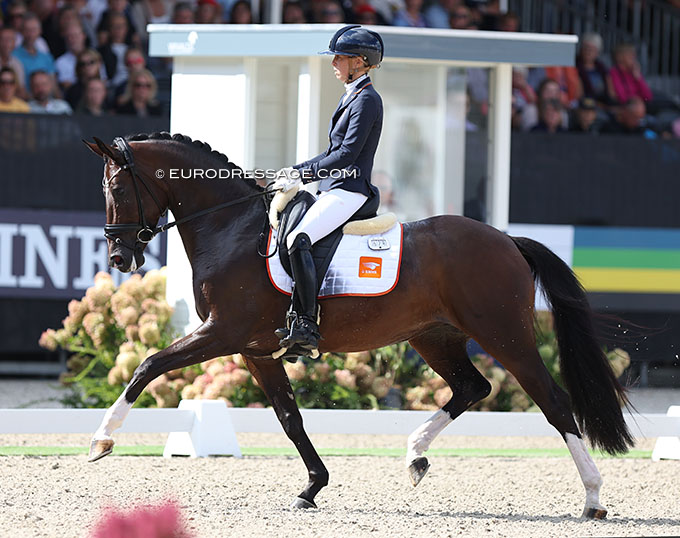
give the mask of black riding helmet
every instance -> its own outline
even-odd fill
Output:
[[[358,25],[349,25],[338,30],[330,41],[328,50],[320,52],[320,54],[340,55],[349,56],[361,56],[367,64],[371,66],[377,65],[383,60],[384,46],[382,39],[378,33],[364,28]]]

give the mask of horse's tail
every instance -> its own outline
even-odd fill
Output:
[[[552,308],[559,349],[561,376],[571,397],[572,408],[579,426],[591,441],[592,445],[612,454],[625,453],[634,442],[623,417],[621,406],[629,404],[625,390],[618,381],[612,370],[606,357],[595,336],[594,317],[583,288],[568,265],[543,244],[527,238],[512,238],[519,250],[530,266],[535,278],[540,281],[548,301]]]

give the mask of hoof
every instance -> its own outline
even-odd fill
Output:
[[[114,442],[111,438],[106,440],[92,440],[89,455],[88,462],[94,462],[112,453],[114,444]]]
[[[586,508],[581,516],[587,519],[597,519],[601,520],[606,518],[607,510],[603,508]]]
[[[420,457],[416,459],[409,465],[408,469],[411,482],[414,487],[418,485],[422,479],[426,474],[430,467],[428,460],[424,457]]]
[[[296,497],[296,499],[291,503],[290,507],[294,509],[304,509],[317,508],[315,503],[307,500],[300,497]]]

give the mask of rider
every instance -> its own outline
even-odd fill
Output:
[[[374,158],[382,129],[383,109],[381,98],[374,88],[368,74],[371,69],[378,67],[383,58],[384,46],[379,34],[355,24],[339,29],[330,41],[329,49],[320,53],[334,55],[332,63],[335,75],[345,86],[345,92],[330,122],[329,138],[330,144],[326,151],[307,161],[281,170],[273,188],[287,191],[302,183],[319,181],[317,201],[310,207],[300,222],[287,238],[287,244],[295,286],[295,294],[299,307],[296,313],[291,306],[290,329],[277,329],[281,347],[290,348],[297,344],[301,349],[310,350],[318,348],[319,332],[317,321],[317,277],[311,249],[314,244],[346,222],[368,199],[379,195],[378,190],[370,181]]]

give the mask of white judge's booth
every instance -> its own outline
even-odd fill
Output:
[[[462,214],[465,201],[475,198],[473,190],[484,190],[483,212],[488,223],[505,230],[508,225],[512,66],[573,65],[577,42],[576,36],[516,33],[376,27],[385,43],[385,58],[380,69],[371,71],[371,77],[384,102],[384,123],[372,179],[380,189],[384,209],[392,210],[404,221],[445,213]],[[329,57],[316,54],[326,48],[338,25],[271,25],[149,25],[150,56],[172,58],[171,131],[207,142],[244,169],[279,169],[302,161],[327,149],[329,120],[344,89],[334,76]],[[177,327],[186,332],[198,325],[191,285],[191,271],[177,231],[172,230],[168,239],[168,301],[175,307]],[[484,112],[476,123],[470,121],[471,100]]]

